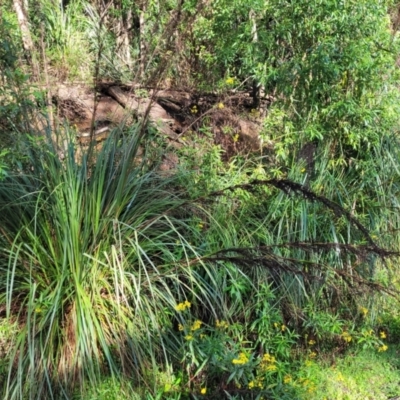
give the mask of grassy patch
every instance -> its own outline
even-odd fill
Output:
[[[389,347],[388,351],[379,353],[373,350],[369,350],[353,353],[349,353],[342,358],[338,358],[328,363],[323,361],[306,364],[300,374],[307,376],[309,380],[315,382],[315,389],[307,392],[300,398],[315,400],[361,400],[369,399],[374,400],[387,399],[396,396],[400,394],[400,375],[398,355],[400,350],[398,346]]]

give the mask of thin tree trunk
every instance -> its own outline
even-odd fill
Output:
[[[117,44],[118,52],[121,58],[126,65],[130,68],[132,64],[130,49],[130,41],[129,32],[132,26],[132,11],[128,10],[125,15],[121,15],[118,22],[117,40]]]
[[[252,8],[249,13],[249,18],[251,22],[252,26],[251,30],[252,38],[252,42],[257,44],[258,40],[258,36],[257,27],[256,16],[255,12]],[[260,103],[260,87],[258,83],[254,78],[253,80],[252,87],[253,107],[258,110]]]
[[[32,69],[33,76],[36,80],[39,76],[39,69],[37,63],[34,58],[33,52],[34,46],[30,32],[29,27],[27,16],[24,8],[22,0],[13,0],[13,4],[18,20],[19,26],[21,31],[21,35],[24,49],[25,56],[28,64]]]
[[[143,1],[140,13],[139,19],[140,31],[139,36],[140,34],[140,68],[139,72],[140,78],[141,80],[144,76],[145,69],[147,56],[146,52],[145,31],[145,14],[147,10],[147,6],[146,1]]]

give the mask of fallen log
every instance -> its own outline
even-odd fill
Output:
[[[170,128],[175,124],[175,120],[158,104],[149,99],[143,99],[137,100],[127,95],[117,86],[111,86],[106,89],[107,94],[114,98],[121,106],[131,111],[138,117],[143,117],[148,116],[150,123],[161,133],[165,135],[169,138],[176,141],[181,141],[179,135]]]

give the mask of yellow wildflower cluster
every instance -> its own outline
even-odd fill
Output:
[[[284,384],[288,384],[292,382],[292,378],[291,375],[285,375],[283,380]]]
[[[188,342],[189,341],[193,340],[193,336],[189,334],[190,335],[186,335],[185,338]]]
[[[381,330],[379,334],[381,339],[385,339],[387,337],[386,332],[382,331]]]
[[[341,336],[342,336],[343,339],[348,343],[350,343],[352,341],[352,337],[349,332],[345,331],[344,331]]]
[[[180,303],[175,306],[175,310],[180,311],[182,311],[186,310],[186,309],[191,307],[191,303],[190,302],[186,300],[185,302]]]
[[[191,329],[191,331],[195,331],[201,328],[202,322],[203,321],[197,320],[192,324]]]
[[[378,352],[382,352],[387,351],[388,347],[387,345],[382,345],[382,346],[378,348]]]
[[[249,382],[248,387],[249,389],[260,388],[258,389],[263,389],[263,383],[261,378],[258,378]]]
[[[197,114],[198,112],[198,110],[197,105],[194,105],[190,110],[192,114]]]
[[[261,361],[260,366],[261,371],[265,372],[269,372],[276,371],[277,369],[276,362],[276,358],[273,356],[267,353],[265,353]]]
[[[221,102],[219,102],[217,106],[219,109],[223,109],[225,107],[223,103]]]
[[[224,329],[228,328],[229,324],[225,321],[216,320],[216,327],[219,328]]]
[[[264,355],[261,363],[276,363],[276,358],[268,353],[264,354]]]
[[[235,78],[233,77],[228,77],[225,82],[227,85],[233,85],[235,82]]]
[[[310,358],[312,359],[316,357],[317,355],[317,353],[315,352],[311,352],[309,355]]]
[[[282,325],[276,322],[273,324],[276,329],[280,329],[283,333],[287,328],[283,323]]]
[[[246,364],[249,360],[245,353],[243,352],[241,352],[238,357],[238,358],[233,359],[232,362],[235,365],[242,365]]]
[[[202,388],[200,391],[201,394],[204,395],[207,393],[207,388]]]
[[[312,339],[311,338],[308,342],[309,345],[312,346],[316,344],[316,341]]]

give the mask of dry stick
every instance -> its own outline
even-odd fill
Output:
[[[103,43],[101,39],[101,30],[103,26],[103,22],[106,16],[106,12],[111,5],[113,0],[111,0],[105,7],[102,13],[98,9],[100,18],[97,28],[98,52],[97,50],[95,69],[93,80],[94,80],[94,98],[93,109],[90,127],[90,141],[91,143],[96,133],[95,130],[95,121],[98,104],[99,102],[96,94],[96,90],[98,86],[99,82],[100,72],[100,61],[103,48]],[[94,146],[90,145],[88,150],[87,159],[90,160],[93,152]]]
[[[57,149],[58,145],[58,141],[57,134],[53,112],[52,101],[52,93],[49,79],[48,68],[47,58],[45,53],[44,30],[44,26],[42,21],[41,23],[41,46],[43,62],[45,78],[46,91],[47,107],[48,117],[50,129],[52,130],[52,137]]]

